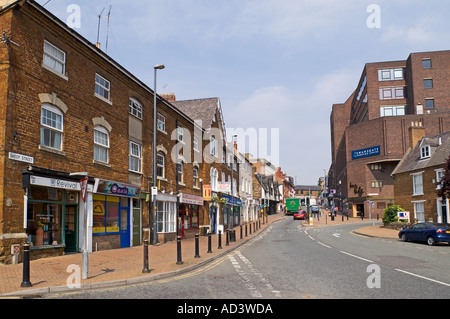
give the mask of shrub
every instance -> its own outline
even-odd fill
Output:
[[[388,207],[384,209],[382,221],[386,224],[391,223],[398,222],[398,214],[396,213],[404,211],[399,205],[395,205],[391,203],[387,206]]]

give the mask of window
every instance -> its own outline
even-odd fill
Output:
[[[413,179],[413,195],[423,195],[423,182],[422,173],[420,173],[412,175]]]
[[[162,152],[158,152],[157,155],[157,177],[164,178],[165,176],[165,154]]]
[[[157,116],[157,126],[158,130],[165,132],[166,132],[166,120],[165,116],[162,115],[158,113]]]
[[[371,183],[371,187],[374,188],[382,188],[383,186],[383,181],[372,181]]]
[[[62,149],[63,123],[63,113],[57,108],[49,104],[43,104],[41,110],[41,145],[47,147],[61,151]]]
[[[53,70],[63,75],[65,74],[65,70],[66,56],[65,52],[57,48],[57,47],[50,43],[46,41],[44,41],[44,51],[43,64]]]
[[[136,143],[130,141],[129,167],[129,170],[134,171],[132,172],[142,173],[142,161],[141,163],[142,157],[142,146]]]
[[[424,87],[425,89],[429,89],[433,88],[433,80],[431,79],[424,79]]]
[[[195,137],[194,135],[193,140],[193,147],[194,151],[199,151],[199,141],[198,137]]]
[[[99,96],[109,101],[110,99],[110,82],[101,76],[97,74],[95,76],[95,93]]]
[[[193,185],[194,187],[198,187],[198,167],[194,167],[193,170]]]
[[[435,170],[436,172],[436,189],[441,189],[442,185],[441,186],[441,182],[444,177],[444,169],[439,169]]]
[[[380,95],[380,100],[402,99],[405,98],[405,94],[406,88],[402,87],[391,87],[387,88],[381,88],[379,89]]]
[[[210,154],[214,156],[217,156],[217,140],[216,142],[215,138],[211,137],[210,140]]]
[[[142,112],[143,108],[142,106],[136,99],[130,98],[129,103],[129,113],[142,120],[143,118],[143,114]]]
[[[424,202],[415,202],[414,204],[414,208],[415,218],[416,218],[418,222],[425,222],[424,209]]]
[[[218,191],[218,173],[217,169],[213,168],[211,168],[211,179],[210,177],[211,183],[211,190],[214,191]]]
[[[403,68],[395,68],[393,69],[387,69],[379,70],[379,81],[387,81],[400,80],[404,80],[404,72]]]
[[[425,108],[428,109],[433,109],[435,106],[434,99],[426,99],[425,102]]]
[[[380,107],[380,115],[381,117],[394,116],[401,116],[405,115],[405,111],[406,107],[404,106],[388,106],[384,107]]]
[[[370,169],[373,170],[381,170],[383,169],[381,164],[370,164]]]
[[[104,127],[100,126],[96,126],[95,128],[94,126],[94,160],[106,163],[108,163],[109,157],[109,149],[110,145],[109,140],[109,133]]]
[[[158,201],[157,204],[156,220],[157,232],[160,233],[170,233],[176,231],[176,202],[168,202]]]
[[[183,163],[181,160],[177,165],[177,178],[179,183],[183,183],[183,177],[184,173],[183,175],[184,170]]]
[[[178,126],[177,131],[178,141],[182,143],[184,143],[184,129],[179,127]]]
[[[422,61],[423,69],[430,69],[432,68],[431,59],[423,59]]]
[[[428,145],[421,148],[421,159],[425,159],[430,157],[430,146]]]

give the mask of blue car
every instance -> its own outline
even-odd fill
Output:
[[[441,223],[423,222],[425,223],[418,223],[413,225],[409,228],[405,228],[401,230],[398,235],[402,242],[410,241],[420,241],[425,242],[430,246],[434,245],[438,242],[445,242],[450,243],[450,225]]]

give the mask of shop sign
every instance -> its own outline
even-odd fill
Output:
[[[31,175],[30,178],[30,184],[32,185],[63,189],[75,191],[81,191],[80,183],[79,182],[75,182],[57,179],[43,177]],[[88,190],[92,192],[92,185],[88,185]]]
[[[30,164],[34,164],[34,159],[33,157],[20,154],[9,152],[9,159],[13,160]]]
[[[365,149],[357,150],[352,152],[352,160],[368,157],[380,155],[381,154],[381,150],[380,146],[376,146],[374,147],[367,148]]]
[[[206,201],[211,201],[211,185],[203,185],[203,200]]]
[[[240,199],[233,197],[225,195],[221,195],[223,196],[221,197],[226,199],[226,204],[231,205],[238,206],[242,206],[242,201]]]
[[[231,183],[218,183],[218,191],[221,192],[225,193],[230,192],[231,192]]]
[[[203,204],[203,198],[195,195],[181,193],[180,196],[180,203],[197,205],[202,206]]]
[[[114,195],[118,196],[133,197],[140,197],[141,188],[117,182],[110,181],[98,179],[96,179],[96,186],[93,191],[96,193]]]

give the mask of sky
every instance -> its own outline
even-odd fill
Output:
[[[113,0],[37,0],[40,4],[87,39],[95,43],[99,34],[101,47],[110,56],[151,88],[154,84],[154,65],[163,64],[167,67],[157,73],[157,94],[174,93],[178,100],[216,97],[220,99],[229,142],[234,133],[239,132],[237,141],[241,152],[250,152],[253,156],[266,158],[288,175],[293,177],[297,185],[317,185],[318,180],[329,169],[331,162],[330,117],[332,105],[345,102],[357,87],[365,64],[372,62],[406,60],[410,53],[450,49],[450,2],[442,0],[254,0],[147,0],[124,1]],[[99,30],[98,34],[98,16],[103,11]],[[246,138],[256,132],[256,141]],[[111,7],[108,30],[107,15]]]

